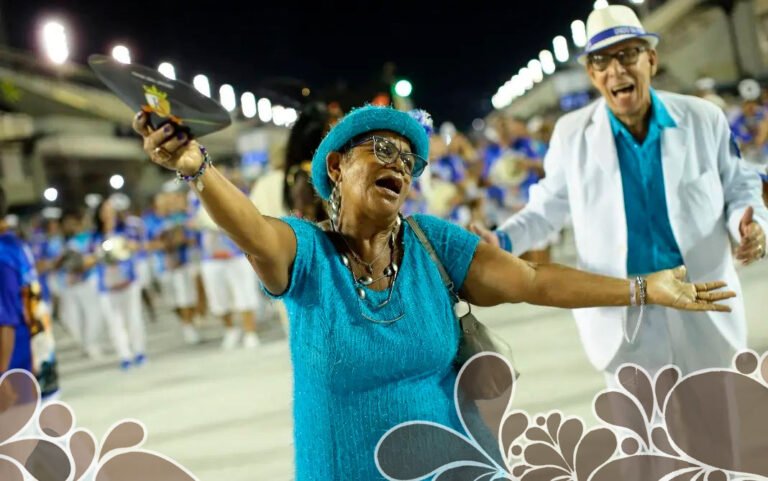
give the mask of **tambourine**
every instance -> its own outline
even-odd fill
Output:
[[[512,187],[516,187],[520,185],[528,175],[528,170],[522,167],[519,161],[523,159],[521,156],[510,153],[506,153],[496,160],[489,172],[489,179],[492,184],[500,186]]]
[[[121,236],[114,236],[104,240],[100,246],[104,261],[108,264],[115,264],[130,259],[131,255],[131,251],[125,238]]]

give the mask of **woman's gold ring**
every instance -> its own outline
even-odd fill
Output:
[[[172,154],[165,149],[161,147],[157,146],[153,151],[153,154],[163,160],[166,160],[172,157]]]

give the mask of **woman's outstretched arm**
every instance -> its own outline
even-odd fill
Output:
[[[506,303],[526,302],[532,304],[568,308],[630,305],[630,280],[598,275],[556,264],[535,264],[526,262],[498,248],[482,242],[478,246],[461,292],[466,300],[476,305],[491,306]],[[703,284],[684,283],[685,267],[679,268],[659,272],[647,276],[647,303],[687,310],[714,311],[731,311],[728,306],[716,302],[736,296],[734,292],[718,290],[726,285],[723,281]]]

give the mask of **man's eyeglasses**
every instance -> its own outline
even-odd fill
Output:
[[[640,46],[635,46],[633,47],[629,47],[612,54],[602,53],[597,53],[589,54],[588,59],[589,63],[598,71],[603,71],[607,69],[614,59],[618,60],[621,65],[626,67],[631,66],[636,64],[641,53],[648,50],[648,47]]]
[[[373,143],[373,150],[376,157],[382,164],[390,164],[394,162],[399,158],[401,159],[405,168],[406,172],[414,178],[419,177],[423,172],[427,164],[427,161],[415,153],[401,151],[395,143],[383,137],[377,136],[371,136],[349,144],[346,150],[350,150],[355,147],[371,142]]]

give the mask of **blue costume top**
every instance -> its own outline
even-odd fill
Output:
[[[294,378],[294,426],[296,477],[297,481],[376,480],[383,479],[376,467],[374,457],[375,447],[383,434],[401,422],[420,420],[432,421],[461,431],[453,400],[453,390],[456,374],[453,363],[457,350],[460,332],[450,299],[436,266],[407,223],[403,223],[404,253],[392,300],[384,309],[373,311],[357,296],[351,275],[329,237],[316,225],[294,218],[285,218],[297,238],[297,249],[288,289],[282,295],[291,321],[290,341]],[[459,227],[431,216],[415,215],[415,219],[428,237],[456,286],[462,286],[480,238]],[[384,299],[388,293],[367,289],[367,299],[378,302]],[[368,321],[363,315],[382,320],[404,316],[390,325]]]
[[[38,280],[30,251],[15,234],[8,232],[0,235],[0,326],[6,326],[14,328],[15,332],[14,347],[10,362],[9,369],[19,368],[32,371],[32,357],[29,330],[24,319],[24,308],[22,302],[22,288]]]
[[[88,232],[80,232],[66,240],[65,247],[69,250],[84,255],[89,255],[93,253],[92,234]],[[63,275],[65,284],[70,285],[75,284],[89,280],[94,272],[94,267],[81,273],[69,272]]]
[[[672,230],[668,214],[662,165],[661,138],[663,129],[676,127],[676,124],[655,92],[651,90],[652,107],[647,136],[642,143],[638,143],[624,125],[608,110],[609,117],[617,151],[623,187],[628,234],[627,274],[632,275],[645,274],[682,265],[684,262]]]
[[[135,281],[137,277],[135,266],[135,253],[131,253],[130,257],[124,260],[109,263],[103,260],[95,266],[98,282],[98,288],[100,292],[104,293],[123,288]],[[122,237],[128,240],[135,240],[135,236],[132,235],[129,230],[122,228],[117,228],[109,238],[116,237]],[[92,250],[96,251],[98,246],[108,239],[102,233],[95,233],[92,238],[93,245]]]
[[[150,211],[142,215],[142,218],[146,231],[147,240],[151,241],[156,240],[159,238],[162,232],[163,222],[163,218],[159,216],[155,213]],[[162,250],[152,250],[148,258],[153,271],[156,276],[164,272],[165,264],[165,258]]]
[[[754,116],[747,116],[742,112],[730,121],[730,124],[732,132],[737,141],[743,144],[747,144],[753,141],[756,133],[759,127],[759,124],[763,122],[768,114],[768,110],[764,107],[759,107]]]
[[[55,261],[63,252],[65,245],[65,238],[61,235],[47,236],[44,232],[40,232],[33,235],[31,247],[35,260]],[[50,271],[40,274],[41,295],[43,300],[50,301],[51,297],[50,285],[49,282],[54,279],[63,279],[61,272],[55,271]]]
[[[138,247],[134,254],[134,258],[137,260],[144,260],[148,258],[148,253],[145,247],[145,244],[149,238],[147,226],[143,217],[130,215],[125,220],[125,230],[128,238],[137,243]]]
[[[147,227],[147,235],[149,239],[154,240],[160,239],[165,235],[171,234],[176,229],[182,229],[185,239],[189,240],[193,238],[195,234],[187,227],[189,215],[185,212],[179,212],[163,217],[155,216],[149,217],[144,221]],[[154,251],[153,256],[154,267],[157,274],[161,274],[167,270],[172,270],[186,265],[190,260],[190,249],[188,245],[183,245],[170,252],[163,249]]]

